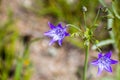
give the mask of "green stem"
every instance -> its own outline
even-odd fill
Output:
[[[89,48],[89,43],[86,47],[86,52],[85,56],[84,69],[84,73],[83,80],[86,80],[86,75],[88,62],[88,58]]]
[[[74,25],[70,24],[65,25],[68,27],[69,27],[69,26],[74,28],[80,31],[82,30],[80,29]]]
[[[94,26],[97,20],[100,13],[100,9],[99,9],[96,16],[92,26]]]
[[[84,26],[86,30],[86,15],[84,11],[83,13],[84,17],[84,24],[85,26]]]
[[[102,52],[100,48],[95,44],[96,47],[99,52]]]

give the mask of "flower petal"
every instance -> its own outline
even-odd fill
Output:
[[[101,58],[102,57],[102,53],[99,53],[98,56],[98,58]]]
[[[112,51],[107,52],[104,56],[105,56],[109,58],[111,57],[112,53]]]
[[[48,22],[49,27],[52,29],[56,28],[55,27],[52,23]]]
[[[62,40],[58,40],[58,43],[61,47],[62,45]]]
[[[57,26],[62,29],[64,28],[62,26],[60,22]]]
[[[66,32],[65,31],[65,36],[70,36],[70,34]]]
[[[46,32],[43,34],[49,37],[53,37],[53,34],[48,33],[50,32]]]
[[[111,60],[111,64],[115,64],[119,62],[118,61],[110,59]]]
[[[90,63],[96,66],[98,65],[98,60],[94,60],[96,61],[93,61]]]
[[[50,47],[55,41],[56,40],[51,40],[49,44]]]
[[[101,64],[99,64],[98,67],[98,74],[97,72],[98,75],[101,74],[101,73],[104,68],[105,67]]]
[[[110,65],[106,65],[105,67],[104,65],[104,69],[109,72],[112,72],[112,69]]]
[[[51,34],[52,33],[48,32],[50,31],[46,32],[43,34],[47,36]]]

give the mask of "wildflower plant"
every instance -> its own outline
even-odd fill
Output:
[[[98,41],[94,38],[93,33],[97,27],[96,24],[97,20],[99,16],[100,10],[102,9],[99,9],[97,14],[94,20],[92,25],[88,26],[86,23],[86,15],[87,9],[84,5],[83,9],[84,23],[84,30],[83,30],[77,26],[71,24],[67,24],[66,27],[63,28],[61,25],[62,24],[58,24],[57,26],[52,25],[50,22],[48,23],[51,29],[50,31],[44,33],[44,35],[49,36],[47,37],[52,37],[52,39],[49,44],[50,45],[54,43],[56,41],[58,41],[58,43],[61,47],[62,39],[63,41],[64,37],[71,35],[67,32],[66,33],[66,29],[70,27],[73,28],[75,28],[77,31],[71,34],[72,37],[76,37],[75,35],[77,35],[77,37],[81,38],[82,38],[82,39],[84,43],[85,50],[85,54],[84,69],[83,76],[83,80],[86,80],[87,79],[86,76],[88,62],[89,52],[90,47],[90,43],[97,44],[95,43]],[[103,70],[104,69],[109,72],[112,72],[111,64],[115,64],[119,62],[118,61],[111,59],[110,60],[112,53],[111,51],[107,53],[104,55],[103,56],[102,52],[99,47],[98,48],[96,44],[96,46],[98,51],[101,52],[98,55],[98,59],[94,61],[92,61],[92,64],[96,66],[98,66],[98,74],[100,74]]]

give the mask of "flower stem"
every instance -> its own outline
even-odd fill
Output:
[[[69,27],[69,26],[74,28],[80,31],[82,30],[76,26],[71,24],[68,24],[65,26]]]
[[[84,77],[83,75],[83,80],[86,80],[86,75],[88,62],[88,58],[89,48],[89,43],[86,47],[85,59],[84,66],[84,75],[83,73]]]
[[[91,27],[92,27],[96,24],[98,17],[100,13],[100,10],[102,9],[99,9],[96,16],[94,21]]]
[[[84,26],[86,30],[86,13],[84,12],[83,11],[84,19],[84,24],[85,26]]]

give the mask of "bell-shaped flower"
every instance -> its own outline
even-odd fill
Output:
[[[60,46],[62,45],[62,42],[64,38],[65,37],[70,35],[67,31],[66,33],[67,27],[62,27],[61,23],[60,23],[56,26],[55,26],[49,22],[48,23],[48,24],[51,29],[52,30],[48,30],[50,31],[44,33],[44,35],[45,35],[52,38],[52,39],[49,44],[50,45],[54,44],[53,43],[57,41]]]
[[[101,53],[98,54],[98,59],[94,61],[93,60],[91,64],[94,64],[92,65],[98,66],[98,74],[100,74],[104,69],[109,72],[112,72],[111,64],[115,64],[119,62],[118,61],[111,59],[110,60],[112,53],[110,50],[109,52],[108,52],[105,54],[104,55]]]

